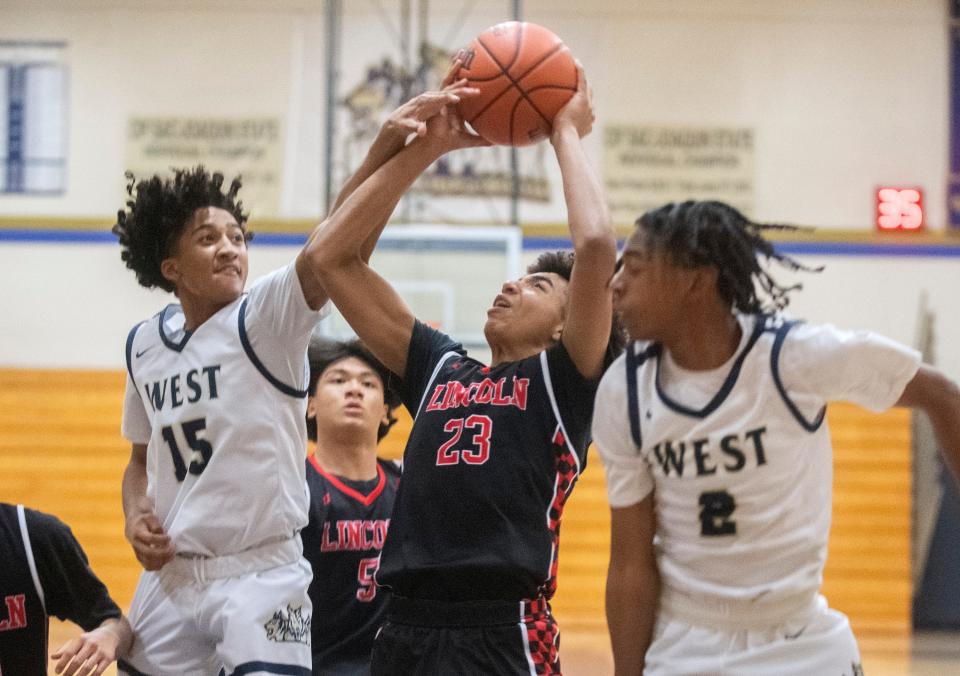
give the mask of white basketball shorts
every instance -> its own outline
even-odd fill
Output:
[[[134,645],[127,658],[118,663],[119,673],[136,676],[283,674],[310,676],[312,663],[310,644],[312,608],[307,589],[312,578],[310,566],[302,556],[301,538],[297,537],[230,556],[211,558],[176,558],[159,571],[142,573],[128,617],[135,634]]]
[[[787,622],[766,628],[723,627],[689,624],[689,616],[682,620],[663,612],[657,619],[652,642],[647,654],[644,675],[649,676],[807,676],[863,676],[858,647],[846,616],[828,607],[825,599],[821,595],[812,611]]]

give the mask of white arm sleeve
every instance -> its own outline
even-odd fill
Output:
[[[304,377],[305,352],[313,329],[319,320],[329,314],[329,302],[317,312],[308,307],[297,273],[295,261],[260,278],[253,283],[247,297],[244,321],[248,338],[257,356],[270,373],[285,383],[299,387],[305,386]]]
[[[121,430],[123,437],[135,444],[148,444],[151,434],[151,426],[142,399],[128,373],[126,383]]]
[[[919,352],[880,335],[866,331],[845,331],[830,325],[799,324],[788,333],[781,353],[780,368],[786,389],[820,396],[826,401],[839,400],[851,402],[875,412],[884,411],[895,404],[920,366],[921,358]]]
[[[602,378],[596,397],[592,427],[592,435],[605,469],[609,504],[615,508],[631,506],[643,500],[654,489],[654,479],[649,467],[634,443],[630,432],[625,371],[625,357],[621,356],[611,366]]]

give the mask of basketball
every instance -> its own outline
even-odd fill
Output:
[[[577,69],[572,55],[561,39],[547,28],[528,22],[504,22],[485,30],[466,48],[460,51],[457,58],[462,61],[455,77],[467,79],[470,86],[480,89],[480,95],[464,99],[459,103],[462,116],[481,137],[494,144],[520,146],[533,144],[549,136],[554,116],[577,90]]]

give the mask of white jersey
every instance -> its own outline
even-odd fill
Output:
[[[599,388],[593,423],[593,436],[606,468],[610,503],[614,508],[634,505],[653,491],[657,522],[656,549],[664,599],[681,599],[686,607],[750,609],[759,616],[770,610],[772,624],[778,615],[815,604],[822,578],[831,514],[832,482],[832,449],[824,413],[827,401],[844,399],[877,411],[893,406],[919,367],[919,353],[875,334],[788,322],[779,317],[740,315],[743,338],[734,356],[719,369],[693,372],[682,369],[656,345],[635,343],[605,373]]]
[[[185,331],[181,306],[171,305],[130,332],[126,348],[128,375],[122,431],[131,442],[147,444],[147,495],[153,500],[155,511],[178,551],[216,557],[240,552],[265,542],[292,536],[307,524],[309,499],[305,481],[305,416],[308,379],[306,352],[311,332],[320,316],[306,304],[293,263],[257,281],[248,292],[216,313],[194,331]]]

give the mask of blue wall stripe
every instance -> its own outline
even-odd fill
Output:
[[[808,241],[804,242],[776,242],[777,251],[793,255],[847,256],[881,257],[923,257],[946,258],[960,257],[960,244],[922,243],[915,244],[901,243]],[[116,243],[116,237],[109,231],[80,230],[0,229],[0,242],[39,243],[70,243],[85,244]],[[252,246],[303,246],[308,236],[303,233],[257,233]],[[530,236],[523,239],[523,248],[528,251],[572,248],[570,240],[564,238]],[[503,250],[499,243],[471,242],[468,247],[471,252]],[[435,250],[460,250],[464,248],[464,243],[451,240],[446,242],[440,241],[435,243]],[[383,248],[391,250],[404,250],[410,246],[409,242],[394,240],[382,243]]]
[[[109,231],[72,230],[14,229],[0,229],[0,242],[24,242],[31,243],[35,242],[48,243],[94,243],[109,242],[116,243],[118,238]]]
[[[774,247],[780,252],[793,255],[801,255],[805,254],[816,255],[859,256],[932,257],[960,257],[960,244],[890,244],[859,242],[777,242]]]

